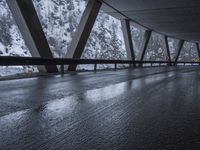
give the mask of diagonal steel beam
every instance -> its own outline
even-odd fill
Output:
[[[67,55],[66,53],[66,58],[69,58],[80,59],[81,56],[83,52],[88,39],[94,24],[99,12],[102,5],[102,2],[101,2],[97,0],[89,0],[87,5],[80,22],[76,32],[74,36],[70,47],[68,50]],[[77,66],[78,65],[70,65],[69,67],[68,65],[68,70],[71,71],[75,71]]]
[[[169,48],[168,37],[164,35],[163,34],[162,39],[165,51],[165,57],[167,58],[167,62],[168,60],[171,65],[171,57]]]
[[[124,19],[122,20],[121,21],[122,29],[124,38],[125,46],[127,54],[128,61],[129,60],[133,60],[133,61],[135,60],[135,56],[133,46],[131,31],[130,26],[130,21],[128,19]]]
[[[199,59],[200,59],[200,48],[199,43],[196,43],[197,50]]]
[[[149,42],[152,32],[153,31],[147,30],[146,29],[144,36],[143,45],[142,43],[142,48],[139,54],[139,60],[142,61],[144,60],[144,57],[148,46]]]
[[[34,57],[50,58],[54,58],[52,54],[41,25],[35,9],[33,4],[32,0],[6,0],[9,7],[17,24],[20,31],[27,46],[30,51],[31,55]],[[58,72],[56,65],[52,65],[54,66],[38,66],[38,70],[41,72],[47,72],[51,73],[54,72]]]
[[[184,40],[180,40],[178,44],[178,45],[175,57],[175,64],[176,64],[178,60],[182,49],[185,41]]]

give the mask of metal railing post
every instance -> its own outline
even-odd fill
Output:
[[[66,73],[64,71],[64,65],[63,63],[60,67],[61,71],[61,75],[62,74]]]
[[[95,62],[94,66],[94,70],[96,73],[97,69],[97,64]]]
[[[115,63],[115,70],[117,70],[117,63]]]

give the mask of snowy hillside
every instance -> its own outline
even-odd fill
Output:
[[[33,0],[36,10],[42,25],[44,31],[51,49],[53,53],[54,57],[64,57],[71,43],[72,38],[76,30],[86,5],[86,1],[82,0]],[[120,21],[108,15],[101,11],[99,14],[83,54],[81,58],[104,59],[126,59],[126,54]],[[0,0],[0,56],[31,56],[18,29],[5,1],[6,0]],[[145,59],[146,60],[161,60],[166,59],[164,55],[164,49],[161,40],[160,35],[154,33],[150,41]],[[16,73],[38,71],[35,67],[28,66],[30,67],[0,67],[0,76],[3,75],[14,74]],[[139,51],[141,48],[142,41],[143,39],[144,31],[140,29],[135,27],[131,27],[132,30],[134,49],[137,57]],[[187,43],[184,45],[184,49],[181,55],[181,60],[195,60],[197,56],[194,44]],[[176,55],[175,54],[175,49],[177,45],[177,41],[170,38],[169,43],[172,56]]]

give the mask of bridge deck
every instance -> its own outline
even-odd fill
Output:
[[[200,69],[196,67],[184,68],[175,68],[151,68],[110,71],[105,71],[96,73],[82,73],[44,77],[17,80],[1,81],[0,88],[0,149],[27,149],[40,150],[49,149],[83,149],[87,150],[92,149],[136,149],[147,150],[183,149],[196,150],[200,148],[200,75]]]

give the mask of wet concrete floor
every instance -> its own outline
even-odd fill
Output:
[[[113,71],[104,71],[95,73],[89,72],[50,76],[16,80],[0,81],[0,150],[80,150],[127,150],[181,150],[185,149],[190,150],[200,150],[200,67],[187,67],[183,68],[177,67],[170,68],[154,68],[132,69]]]

